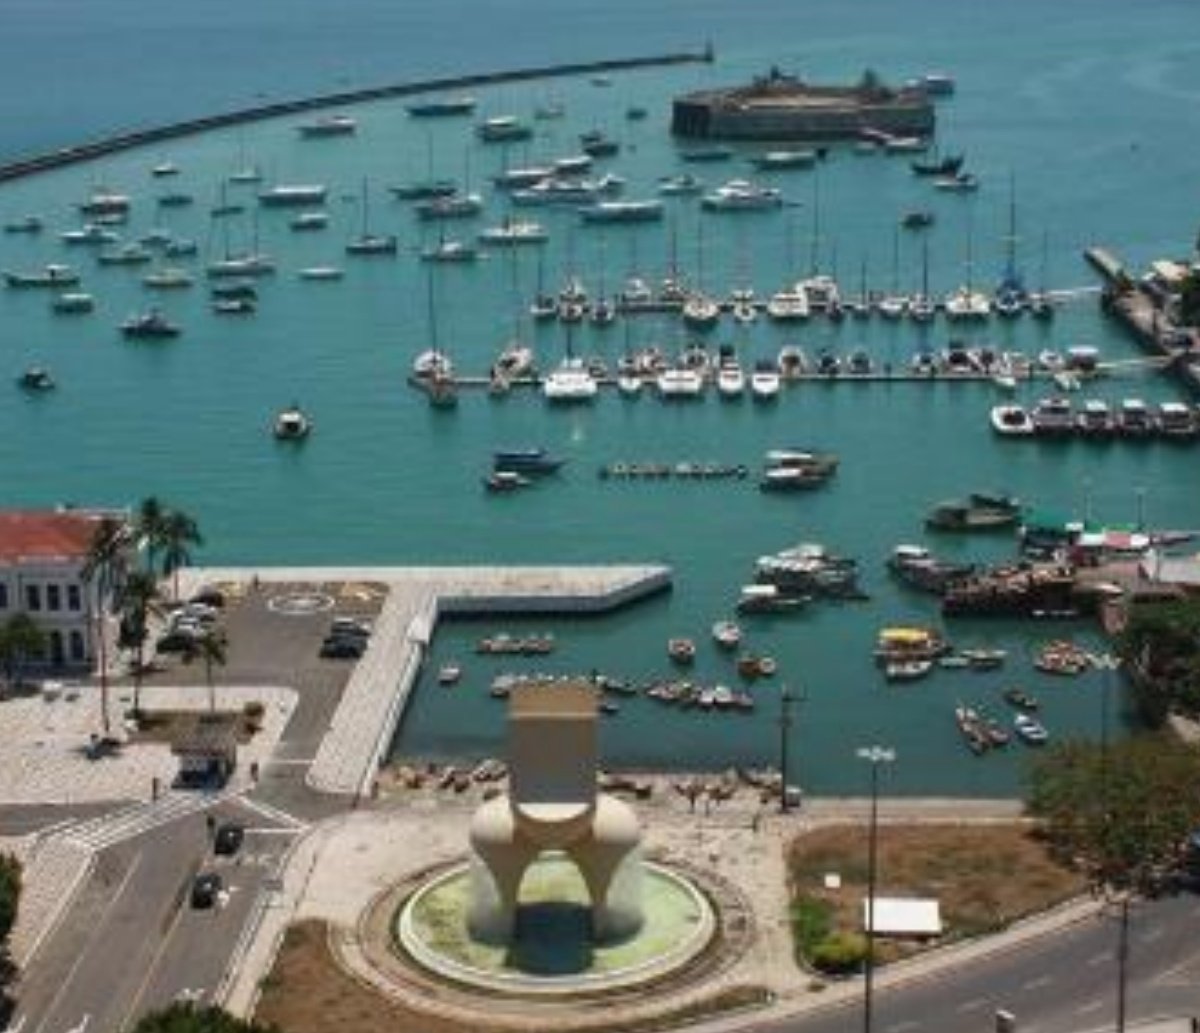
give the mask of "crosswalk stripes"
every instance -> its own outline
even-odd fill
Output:
[[[180,793],[167,794],[154,802],[133,804],[113,813],[86,821],[65,830],[60,835],[64,841],[94,851],[98,851],[151,830],[187,815],[204,810],[233,794]]]
[[[283,825],[291,829],[301,831],[309,828],[309,824],[278,808],[259,800],[248,797],[240,797],[238,801],[239,805],[256,812],[265,818]]]

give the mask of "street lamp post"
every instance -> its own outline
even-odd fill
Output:
[[[871,795],[868,858],[868,890],[866,916],[866,951],[864,973],[864,998],[863,1033],[872,1033],[875,918],[875,904],[877,853],[878,785],[880,765],[895,761],[895,750],[877,745],[856,750],[857,756],[871,764]]]

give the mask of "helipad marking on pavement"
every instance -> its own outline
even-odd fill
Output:
[[[287,616],[307,616],[331,610],[335,604],[334,598],[327,593],[312,591],[297,591],[270,596],[265,605],[270,612]]]

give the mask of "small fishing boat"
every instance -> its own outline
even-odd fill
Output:
[[[299,279],[311,281],[332,281],[341,280],[344,276],[344,272],[340,267],[322,265],[301,268],[298,272]]]
[[[734,649],[740,644],[742,636],[741,628],[734,620],[721,620],[712,625],[712,636],[717,645],[724,649],[730,650]]]
[[[1039,701],[1033,696],[1018,687],[1012,687],[1004,690],[1003,697],[1011,706],[1023,711],[1037,711],[1040,706]]]
[[[51,306],[54,313],[59,314],[81,314],[93,311],[95,303],[92,294],[80,292],[64,292],[55,297]]]
[[[320,138],[355,134],[357,130],[357,122],[353,117],[343,114],[332,114],[297,126],[297,130],[301,136],[308,138]]]
[[[767,360],[759,360],[755,365],[750,378],[750,389],[752,397],[758,402],[769,402],[777,399],[780,389],[780,375],[774,364]]]
[[[294,404],[276,414],[272,429],[273,436],[278,440],[285,441],[300,441],[305,439],[310,433],[313,428],[313,421],[299,406]]]
[[[1049,739],[1049,734],[1046,728],[1036,719],[1025,713],[1019,713],[1013,719],[1013,726],[1016,733],[1026,744],[1034,746],[1045,744]]]
[[[695,644],[690,638],[673,638],[668,641],[667,651],[671,660],[678,664],[684,665],[692,663],[695,659],[696,649]]]
[[[533,482],[532,478],[514,470],[502,469],[494,469],[483,477],[484,488],[488,491],[494,493],[507,493],[531,486]]]
[[[928,659],[915,659],[913,660],[897,660],[887,661],[884,665],[884,673],[887,680],[892,681],[910,681],[922,678],[929,674],[934,663]]]
[[[53,390],[57,385],[48,370],[39,366],[33,366],[25,370],[17,379],[18,386],[30,393],[39,393]]]
[[[1028,411],[1019,405],[1008,404],[992,407],[990,414],[990,422],[995,433],[1004,436],[1032,436],[1035,432],[1034,423]]]
[[[179,325],[172,322],[159,310],[152,309],[145,313],[136,314],[128,318],[120,327],[122,333],[126,338],[145,339],[171,338],[179,335],[181,331]]]

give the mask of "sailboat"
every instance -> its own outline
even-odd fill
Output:
[[[535,321],[544,322],[555,319],[558,314],[558,301],[553,295],[546,292],[544,286],[544,262],[543,255],[539,252],[537,271],[537,292],[535,298],[530,307],[530,314]]]
[[[589,313],[590,323],[598,328],[608,328],[614,323],[616,316],[616,307],[606,294],[606,286],[605,277],[606,261],[605,238],[602,232],[599,241],[599,270],[598,291],[596,299],[592,302]]]
[[[1048,241],[1048,234],[1043,233],[1042,248],[1042,253],[1039,290],[1028,295],[1028,308],[1031,315],[1038,320],[1051,320],[1054,316],[1054,303],[1048,290],[1047,283]]]
[[[230,238],[227,220],[223,220],[224,257],[209,263],[206,270],[208,277],[214,279],[238,277],[255,277],[270,274],[276,270],[274,260],[258,249],[258,218],[256,209],[252,217],[252,246],[249,251],[235,254],[230,250]]]
[[[895,320],[901,318],[905,313],[908,307],[908,299],[899,293],[899,229],[893,229],[893,262],[891,288],[890,292],[878,301],[878,310],[885,319]]]
[[[928,323],[932,321],[936,311],[934,302],[929,291],[929,252],[928,237],[922,237],[922,276],[920,292],[912,297],[909,304],[908,311],[910,318],[919,323]]]
[[[427,316],[430,347],[418,355],[414,362],[413,373],[417,383],[425,389],[431,406],[435,408],[449,409],[457,405],[458,394],[451,361],[439,345],[433,273],[433,266],[427,266],[426,286]]]
[[[531,375],[534,365],[534,353],[532,347],[524,342],[522,331],[522,310],[518,277],[518,256],[515,250],[511,253],[510,272],[510,293],[514,316],[512,337],[502,350],[490,371],[490,388],[494,394],[506,393],[514,379]]]
[[[704,250],[703,245],[702,223],[698,222],[697,227],[697,289],[687,295],[682,307],[682,318],[685,325],[694,330],[706,331],[716,327],[720,317],[720,306],[704,292],[703,257]]]
[[[361,208],[362,219],[360,234],[345,245],[347,254],[361,256],[384,255],[395,255],[397,251],[397,238],[393,235],[382,235],[369,232],[369,186],[365,176],[362,183]]]
[[[240,184],[259,184],[263,178],[261,170],[256,164],[246,161],[244,134],[239,133],[238,146],[238,156],[237,165],[228,177],[229,183]]]
[[[972,283],[973,268],[971,220],[968,214],[966,245],[966,282],[947,297],[944,305],[947,317],[951,320],[967,320],[986,319],[991,313],[991,304],[984,294],[974,289]]]
[[[1008,231],[1005,240],[1006,263],[1002,278],[993,295],[992,304],[998,315],[1007,318],[1012,318],[1021,314],[1027,306],[1028,295],[1016,267],[1016,220],[1015,177],[1010,175],[1010,191]]]

